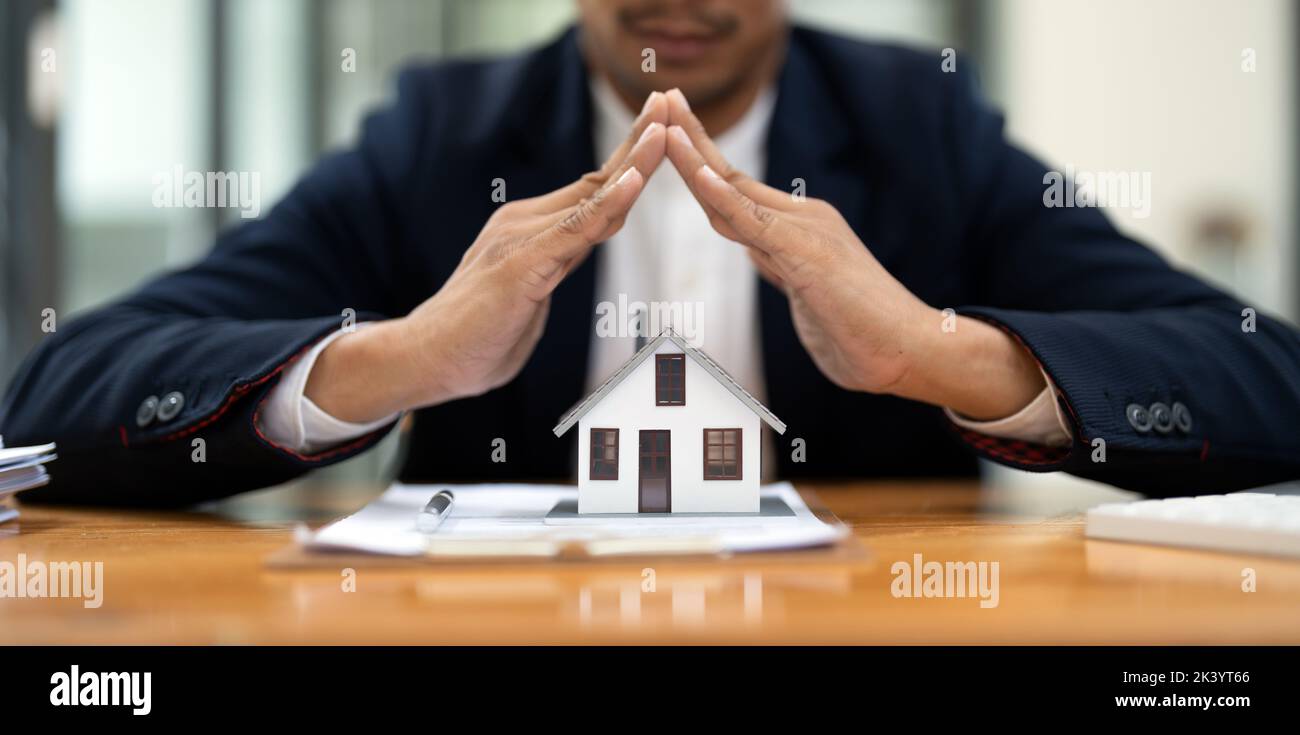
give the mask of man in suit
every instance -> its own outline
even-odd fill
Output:
[[[11,442],[58,441],[62,458],[53,483],[30,499],[123,504],[183,504],[269,485],[367,450],[407,412],[415,413],[402,480],[451,481],[572,478],[575,448],[548,431],[565,410],[633,352],[631,336],[596,334],[597,308],[621,299],[703,305],[703,347],[791,427],[767,456],[783,478],[974,474],[976,453],[1023,469],[1065,471],[1157,495],[1220,491],[1300,476],[1300,343],[1294,330],[1181,272],[1115,230],[1096,208],[1045,205],[1046,167],[1003,140],[1000,118],[979,100],[965,64],[946,74],[940,56],[854,41],[789,25],[781,1],[580,0],[580,25],[546,47],[499,61],[449,61],[404,72],[395,106],[369,118],[356,149],[323,159],[265,218],[224,233],[206,258],[74,322],[38,347],[10,387],[0,411],[0,429]],[[507,462],[492,461],[497,438],[506,440]],[[204,442],[206,462],[192,461],[196,439]],[[786,441],[802,438],[802,457]]]

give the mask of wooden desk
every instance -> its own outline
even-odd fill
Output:
[[[342,571],[273,571],[264,567],[265,557],[291,542],[293,524],[303,519],[315,524],[362,506],[372,493],[329,494],[292,488],[236,498],[207,513],[141,513],[25,507],[20,521],[0,526],[0,560],[104,561],[104,600],[100,609],[85,609],[79,599],[0,599],[0,643],[125,643],[196,644],[646,642],[944,643],[1300,643],[1300,562],[1088,541],[1079,511],[1098,499],[1045,485],[1029,504],[1002,488],[966,483],[876,483],[806,486],[853,528],[873,557],[868,565],[851,570],[813,565],[762,565],[665,562],[654,565],[655,591],[643,592],[643,565],[543,565],[403,570],[357,570],[356,592],[343,592]],[[890,565],[919,553],[925,561],[997,561],[1000,571],[998,607],[982,610],[976,598],[894,598]],[[1242,570],[1255,569],[1257,592],[1242,592]]]

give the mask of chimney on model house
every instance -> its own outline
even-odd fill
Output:
[[[648,316],[643,309],[638,307],[633,309],[632,314],[633,334],[635,339],[634,352],[638,352],[648,343]]]

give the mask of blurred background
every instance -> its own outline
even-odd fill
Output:
[[[390,98],[395,71],[410,61],[456,55],[505,53],[545,41],[561,31],[575,14],[568,0],[0,0],[0,338],[0,380],[6,384],[24,355],[40,338],[43,311],[53,308],[61,323],[70,315],[120,294],[158,271],[186,264],[205,253],[217,229],[238,219],[237,209],[155,208],[152,201],[156,175],[182,165],[186,171],[259,171],[265,212],[323,151],[350,144],[366,111]],[[1152,172],[1150,217],[1118,209],[1111,216],[1124,229],[1180,265],[1238,293],[1248,302],[1295,322],[1300,310],[1297,204],[1296,90],[1300,68],[1300,11],[1292,0],[987,0],[790,0],[799,22],[871,38],[957,52],[958,63],[976,63],[986,93],[1007,115],[1009,136],[1055,166],[1080,170]],[[393,459],[395,440],[380,450],[316,475],[308,486],[379,477]],[[356,70],[343,70],[350,52]]]

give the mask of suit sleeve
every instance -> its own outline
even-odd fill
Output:
[[[983,105],[968,78],[950,74],[950,134],[965,206],[967,250],[976,279],[977,302],[958,311],[1001,328],[1031,351],[1058,389],[1064,415],[1072,424],[1073,442],[1059,448],[1002,440],[954,427],[960,437],[990,459],[1026,470],[1059,470],[1154,495],[1183,495],[1245,488],[1300,477],[1300,434],[1295,428],[1300,409],[1300,340],[1295,329],[1167,264],[1157,254],[1120,233],[1096,207],[1045,206],[1048,168],[1004,139],[1001,117]]]
[[[352,317],[358,321],[394,315],[402,202],[421,147],[428,95],[421,92],[421,79],[410,72],[401,78],[397,105],[368,118],[357,148],[324,159],[264,218],[220,235],[212,251],[196,265],[155,279],[127,297],[75,319],[47,337],[26,360],[0,403],[0,431],[11,445],[57,441],[61,458],[51,468],[52,484],[24,495],[24,499],[119,505],[183,505],[285,481],[313,468],[352,456],[378,441],[390,426],[319,454],[305,455],[274,444],[258,430],[258,411],[287,364]],[[152,396],[164,405],[153,413],[144,404]]]

